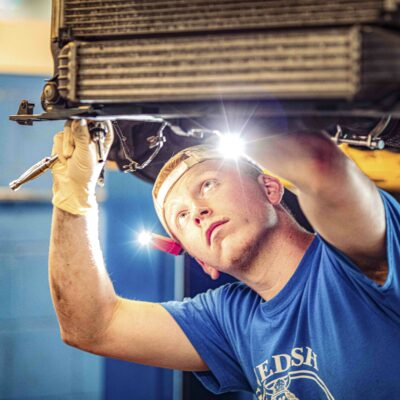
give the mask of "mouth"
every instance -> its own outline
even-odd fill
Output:
[[[206,233],[206,237],[207,243],[210,247],[211,243],[211,238],[213,233],[216,228],[228,222],[227,220],[222,220],[211,224],[207,230]]]

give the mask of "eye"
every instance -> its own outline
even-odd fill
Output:
[[[205,193],[207,192],[216,186],[217,184],[216,180],[212,179],[211,179],[204,181],[204,182],[202,186],[202,192]]]
[[[189,213],[187,212],[189,211],[182,211],[178,213],[177,217],[177,221],[179,225],[183,225],[185,222],[187,218]]]

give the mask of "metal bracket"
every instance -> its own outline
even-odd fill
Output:
[[[33,112],[35,105],[34,103],[29,103],[29,101],[27,100],[22,100],[19,106],[17,113],[17,115],[12,117],[21,117],[23,116],[27,118],[13,119],[13,120],[17,121],[19,124],[24,125],[31,125],[33,124],[32,115],[33,117]]]
[[[390,114],[389,116],[383,117],[371,131],[365,136],[361,136],[344,133],[340,125],[336,125],[336,131],[335,135],[333,139],[337,144],[344,143],[356,146],[364,147],[368,148],[372,150],[376,149],[380,150],[384,149],[385,145],[385,141],[379,137],[384,131],[392,119]]]
[[[30,103],[26,100],[22,100],[16,115],[10,115],[9,119],[16,122],[21,125],[32,125],[34,121],[39,121],[64,120],[76,118],[89,118],[96,115],[96,111],[90,106],[84,106],[73,108],[61,108],[53,109],[50,105],[45,113],[37,114],[33,114],[35,104]]]
[[[131,158],[126,147],[126,138],[123,134],[117,122],[118,121],[113,121],[113,126],[116,133],[120,141],[122,150],[125,158],[129,163],[122,167],[125,173],[132,172],[146,168],[154,159],[160,151],[166,141],[166,139],[163,133],[165,128],[169,126],[169,122],[163,121],[156,135],[151,137],[147,138],[149,144],[149,148],[154,150],[147,160],[140,164],[136,161]]]
[[[60,48],[64,47],[64,45],[71,41],[72,35],[72,31],[70,27],[60,27],[58,31],[58,35],[59,47]]]

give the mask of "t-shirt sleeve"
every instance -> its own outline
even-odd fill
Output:
[[[161,304],[173,317],[180,326],[194,347],[205,362],[210,370],[205,372],[195,372],[196,377],[200,380],[207,389],[217,394],[229,391],[238,390],[252,391],[238,362],[237,357],[223,330],[223,324],[220,319],[223,318],[223,306],[228,307],[228,304],[224,304],[224,294],[225,286],[202,293],[191,299],[186,299],[182,302],[172,301]]]
[[[389,295],[393,299],[400,300],[400,205],[390,194],[380,189],[379,190],[384,206],[386,225],[386,250],[388,265],[388,273],[386,281],[383,285],[379,285],[370,279],[345,255],[318,235],[322,241],[326,244],[327,251],[340,262],[333,264],[340,267],[349,277],[350,275],[353,280],[357,280],[365,286],[369,286],[383,294]]]
[[[381,189],[380,191],[385,210],[386,226],[386,246],[388,265],[388,276],[386,282],[383,287],[383,289],[393,290],[400,299],[400,204],[390,195]]]

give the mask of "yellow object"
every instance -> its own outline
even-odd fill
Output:
[[[351,147],[347,144],[343,143],[338,146],[349,158],[353,160],[360,169],[379,187],[385,190],[393,192],[400,192],[400,153],[396,153],[388,150],[363,150],[353,147]],[[267,170],[264,170],[265,173],[279,178],[286,188],[296,193],[296,188],[292,183],[274,175]]]
[[[385,190],[396,192],[400,192],[400,153],[396,153],[388,150],[362,150],[352,147],[347,144],[342,144],[338,146],[348,157],[352,159],[363,172],[379,187]]]

